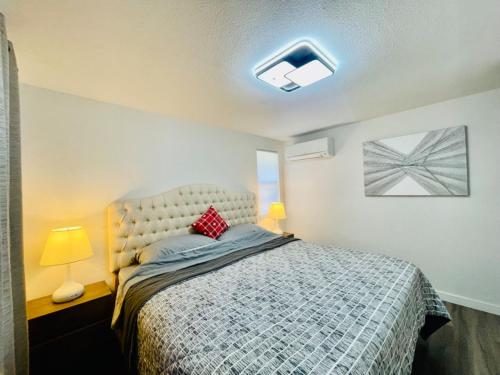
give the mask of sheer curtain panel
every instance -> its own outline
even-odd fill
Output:
[[[28,373],[27,324],[26,320],[22,240],[21,168],[20,151],[20,125],[17,69],[13,47],[7,40],[4,18],[0,12],[0,375],[23,375]]]

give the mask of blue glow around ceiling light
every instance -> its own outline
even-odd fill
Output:
[[[314,42],[310,39],[303,39],[289,44],[278,52],[272,55],[263,62],[257,64],[253,70],[255,77],[265,82],[286,92],[291,92],[334,74],[337,68],[337,64],[335,59],[319,49],[316,42]],[[323,74],[315,74],[310,75],[310,82],[304,85],[304,78],[314,66],[323,69]],[[301,80],[302,86],[297,83],[292,81],[289,77],[298,77],[300,74],[303,79]],[[320,63],[308,64],[316,60]],[[325,72],[330,71],[330,74],[324,74]],[[299,69],[304,66],[304,70]],[[290,71],[283,71],[288,69]]]

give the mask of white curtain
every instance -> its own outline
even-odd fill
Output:
[[[0,12],[0,375],[23,375],[28,373],[27,322],[26,323],[22,238],[21,178],[19,104],[17,73],[17,69],[13,47],[7,39],[3,15]]]

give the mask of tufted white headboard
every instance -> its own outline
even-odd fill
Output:
[[[158,195],[142,199],[124,200],[115,202],[108,207],[108,243],[110,259],[110,271],[115,272],[122,268],[134,263],[136,251],[144,246],[172,235],[191,233],[191,224],[198,218],[212,205],[230,225],[246,223],[257,223],[256,197],[254,193],[232,191],[219,186],[206,184],[194,184],[177,188]]]

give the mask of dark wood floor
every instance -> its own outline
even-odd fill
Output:
[[[500,375],[500,316],[490,314],[450,303],[446,304],[453,321],[442,327],[426,341],[420,340],[417,346],[412,375]]]

